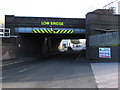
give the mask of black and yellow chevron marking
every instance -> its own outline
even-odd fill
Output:
[[[69,34],[73,34],[74,32],[74,30],[55,30],[57,31],[53,30],[51,30],[47,29],[49,30],[43,29],[38,30],[40,29],[33,29],[33,31],[32,29],[33,33],[51,33],[55,34],[53,33],[60,34],[67,34],[65,33]]]

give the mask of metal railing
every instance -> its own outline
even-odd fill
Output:
[[[0,28],[0,37],[10,37],[10,29],[8,28]]]

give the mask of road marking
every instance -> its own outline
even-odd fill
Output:
[[[24,69],[19,71],[20,73],[28,70],[33,68],[37,66],[36,64],[35,66],[33,66],[29,68]]]
[[[26,61],[29,61],[27,60],[23,60],[21,61],[15,62],[3,65],[0,66],[6,66],[18,63]]]
[[[29,68],[24,69],[19,71],[21,73],[25,71],[27,71],[39,65],[39,64],[34,66],[33,66]],[[50,62],[52,61],[46,61],[48,62],[41,63],[41,64],[45,64]],[[54,60],[54,59],[53,58],[53,60]]]
[[[23,72],[28,70],[30,69],[24,69],[18,72]]]

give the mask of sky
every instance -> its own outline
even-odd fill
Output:
[[[3,17],[4,14],[8,15],[25,16],[30,16],[47,17],[59,17],[76,18],[85,18],[85,15],[88,13],[86,12],[90,12],[97,9],[102,9],[103,7],[104,6],[109,3],[115,0],[0,0],[0,18],[4,18]]]

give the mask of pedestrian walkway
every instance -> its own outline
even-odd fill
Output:
[[[98,88],[118,88],[118,63],[91,63],[91,65],[95,78],[98,85]]]

